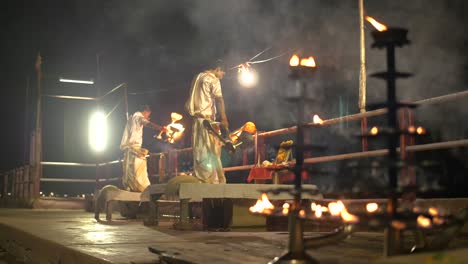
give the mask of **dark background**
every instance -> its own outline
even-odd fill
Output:
[[[153,109],[152,121],[162,124],[170,123],[170,112],[184,113],[183,105],[187,97],[191,80],[195,74],[215,65],[219,59],[224,67],[230,67],[245,61],[267,47],[271,48],[261,59],[290,51],[278,60],[254,66],[260,77],[258,87],[247,89],[237,83],[235,71],[230,71],[222,82],[228,116],[233,130],[249,120],[255,122],[260,130],[268,131],[290,125],[295,121],[295,109],[282,98],[298,93],[288,78],[288,61],[292,51],[316,57],[319,71],[310,85],[310,94],[316,101],[307,108],[309,118],[316,112],[325,119],[358,112],[359,46],[358,1],[269,1],[204,1],[12,1],[2,1],[0,20],[2,28],[0,82],[1,139],[0,172],[28,162],[29,131],[34,127],[37,82],[33,65],[39,52],[43,59],[43,93],[90,96],[105,93],[122,82],[127,82],[130,93],[139,93],[129,96],[131,114],[141,104],[150,104]],[[367,14],[388,25],[408,28],[412,45],[397,50],[397,67],[402,71],[414,73],[415,77],[398,83],[398,97],[410,101],[466,90],[468,79],[468,37],[465,27],[468,22],[468,2],[464,0],[415,0],[411,1],[393,0],[389,1],[364,1]],[[43,160],[50,161],[92,162],[97,158],[87,145],[87,124],[89,115],[96,107],[92,102],[63,100],[43,98]],[[444,105],[420,109],[416,112],[418,121],[432,132],[428,141],[466,138],[468,134],[468,109],[465,98]],[[354,136],[360,124],[352,123],[332,127],[325,132],[316,131],[312,138],[329,146],[328,154],[359,150],[358,140]],[[107,150],[99,159],[110,160],[120,157],[118,147],[125,122],[124,108],[121,103],[109,117],[110,137]],[[366,23],[367,73],[385,70],[385,52],[371,49],[370,25]],[[367,90],[368,102],[376,102],[385,98],[385,83],[368,77]],[[96,80],[96,86],[58,83],[58,77]],[[119,102],[119,91],[104,99],[102,108],[108,112]],[[464,176],[467,162],[465,152],[448,152],[463,164],[460,170]],[[187,136],[179,146],[189,146],[191,140]],[[67,174],[72,172],[59,171],[50,174]]]

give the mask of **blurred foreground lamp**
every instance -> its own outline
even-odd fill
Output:
[[[62,82],[69,83],[86,84],[94,84],[94,82],[91,78],[91,80],[78,80],[72,79],[60,78],[59,81]]]
[[[101,152],[105,149],[106,145],[107,137],[107,132],[106,115],[102,112],[96,112],[91,115],[89,122],[89,144],[92,149],[97,152]]]

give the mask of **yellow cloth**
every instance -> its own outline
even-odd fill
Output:
[[[222,93],[220,81],[215,75],[209,72],[204,72],[197,75],[197,77],[193,80],[191,88],[190,95],[189,99],[185,102],[185,108],[190,115],[200,117],[209,118],[213,120],[216,113],[215,98],[222,97]]]
[[[194,163],[193,164],[194,176],[204,183],[211,183],[215,184],[220,183],[226,183],[226,180],[220,157],[222,144],[216,137],[209,133],[202,123],[204,119],[200,118],[194,118],[193,121],[192,140],[193,156]]]
[[[138,146],[131,147],[127,147],[124,149],[123,172],[122,182],[125,189],[129,191],[142,192],[151,184],[148,178],[146,157],[145,156],[148,152],[147,150]]]
[[[202,123],[205,117],[213,121],[216,113],[215,98],[222,98],[222,93],[220,81],[213,73],[208,72],[204,72],[197,75],[192,82],[189,98],[185,104],[185,109],[193,117],[192,143],[194,164],[193,164],[194,176],[204,183],[225,183],[226,181],[220,157],[221,155],[221,142],[214,136],[209,133]]]

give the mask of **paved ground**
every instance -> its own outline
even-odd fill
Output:
[[[144,227],[140,221],[123,221],[115,214],[116,223],[112,225],[99,224],[94,220],[92,214],[77,210],[41,210],[19,209],[0,209],[0,246],[11,254],[7,254],[0,249],[0,262],[13,263],[56,263],[160,263],[158,255],[148,252],[149,246],[181,259],[197,263],[266,263],[283,252],[287,244],[288,235],[284,232],[264,232],[242,231],[220,232],[178,231],[171,229],[172,221],[168,220],[157,228]],[[322,263],[461,263],[468,257],[468,238],[461,237],[451,246],[454,250],[433,254],[421,254],[409,257],[381,258],[383,235],[379,233],[358,233],[339,244],[309,251],[311,255]],[[318,233],[309,233],[310,236]],[[19,256],[13,259],[12,255]]]

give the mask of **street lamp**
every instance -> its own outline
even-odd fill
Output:
[[[106,145],[107,137],[107,119],[105,113],[98,111],[91,115],[89,122],[89,144],[92,149],[97,152],[101,152],[105,149]]]
[[[62,82],[69,83],[86,84],[90,84],[90,85],[94,84],[94,80],[90,79],[92,80],[78,80],[72,79],[60,78],[59,81]]]

